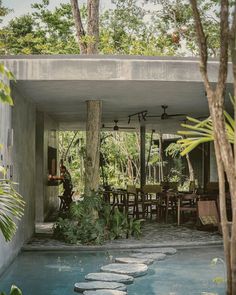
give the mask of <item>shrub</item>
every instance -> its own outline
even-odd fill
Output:
[[[97,193],[94,193],[89,196],[85,196],[83,200],[72,204],[70,210],[70,217],[64,219],[60,217],[54,225],[54,236],[59,239],[69,243],[86,244],[101,244],[106,240],[111,240],[119,238],[127,238],[130,236],[140,237],[141,233],[141,224],[142,220],[133,220],[116,208],[114,209],[108,204],[104,202],[101,196]]]

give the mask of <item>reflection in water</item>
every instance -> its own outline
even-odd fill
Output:
[[[74,295],[73,287],[76,282],[84,281],[84,278],[88,273],[100,271],[101,266],[108,264],[116,257],[128,257],[128,252],[26,252],[22,252],[0,279],[0,290],[7,292],[13,283],[21,288],[24,294],[29,295],[54,295],[58,294],[63,295]],[[190,249],[183,249],[178,251],[176,255],[169,255],[165,260],[156,262],[149,266],[149,270],[147,275],[135,279],[134,283],[127,286],[129,295],[193,295],[206,294],[210,292],[220,295],[225,295],[225,284],[217,284],[213,282],[214,278],[219,277],[224,277],[224,267],[221,262],[212,267],[211,262],[214,257],[223,258],[223,252],[222,248],[215,248]]]

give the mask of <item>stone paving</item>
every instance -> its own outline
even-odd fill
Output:
[[[115,258],[115,262],[101,267],[101,272],[95,273],[91,273],[85,276],[86,282],[81,282],[75,283],[74,287],[74,291],[79,293],[83,293],[83,295],[124,295],[128,294],[126,284],[135,283],[134,277],[135,278],[139,276],[148,275],[148,266],[145,264],[140,264],[140,259],[132,260],[132,263],[130,263],[130,259],[134,259],[129,256],[127,257],[123,257],[123,263],[116,263],[122,258]],[[166,257],[166,254],[172,256],[178,251],[174,248],[170,248],[164,247],[162,248],[151,248],[151,254],[164,254]],[[122,282],[119,282],[121,276],[123,276],[122,281],[124,276],[128,277],[129,279]],[[218,294],[212,293],[201,292],[201,295],[216,295]],[[137,254],[143,254],[143,249],[136,249]],[[103,280],[102,275],[104,274],[106,277],[105,281]],[[107,273],[101,273],[105,270]],[[172,292],[167,294],[176,294]],[[117,281],[117,276],[119,277]],[[114,279],[114,281],[111,280]]]
[[[93,291],[92,295],[96,295],[96,293],[100,291],[100,295],[106,289],[108,295],[114,295],[114,292],[121,291],[127,291],[127,288],[125,284],[129,284],[134,282],[134,278],[146,275],[148,270],[148,266],[144,263],[140,265],[140,259],[136,259],[128,256],[129,257],[118,258],[114,258],[115,262],[101,267],[101,273],[91,273],[85,276],[85,280],[88,282],[81,282],[75,283],[74,287],[74,291],[86,295],[89,291]],[[162,248],[161,252],[162,251],[171,255],[176,254],[177,250],[173,248]],[[160,253],[160,248],[152,248],[153,253],[163,254],[165,253]],[[120,278],[122,275],[122,281],[126,276],[126,280],[120,283]],[[104,274],[105,280],[102,278],[102,274]],[[121,259],[122,259],[122,263],[119,263]],[[131,259],[132,263],[129,263]],[[140,250],[136,250],[137,252]],[[112,282],[112,278],[114,281]]]
[[[25,250],[31,250],[36,249],[40,250],[57,249],[62,250],[71,249],[79,249],[83,250],[90,249],[120,249],[124,248],[129,249],[135,248],[156,247],[175,247],[190,246],[213,245],[218,245],[222,244],[222,236],[217,232],[201,231],[189,226],[178,226],[175,224],[167,224],[152,222],[145,222],[143,226],[142,233],[143,233],[140,239],[136,239],[132,237],[128,239],[120,239],[111,241],[107,241],[103,246],[86,246],[70,245],[52,238],[52,223],[36,224],[36,231],[37,235],[30,240],[23,248]]]

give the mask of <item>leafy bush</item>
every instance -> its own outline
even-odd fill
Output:
[[[8,295],[22,295],[22,292],[21,291],[17,286],[13,285],[11,287],[10,294]],[[0,295],[6,295],[6,293],[5,292],[1,292]]]
[[[140,237],[141,233],[141,224],[142,220],[135,220],[128,218],[128,216],[121,212],[116,208],[114,209],[108,204],[104,202],[102,198],[97,192],[93,194],[85,197],[82,201],[72,204],[70,210],[70,218],[64,219],[60,217],[54,225],[54,236],[69,243],[86,244],[101,244],[106,240],[111,240],[119,238],[127,238],[130,236]]]

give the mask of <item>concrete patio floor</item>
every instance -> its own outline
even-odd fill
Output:
[[[120,239],[109,241],[102,245],[94,246],[71,245],[54,239],[52,233],[52,229],[53,223],[44,223],[36,224],[36,234],[29,242],[24,245],[23,250],[89,250],[96,250],[119,249],[145,248],[158,247],[194,247],[212,245],[222,245],[222,237],[217,231],[201,231],[185,225],[179,226],[175,224],[167,224],[152,222],[146,222],[143,224],[142,235],[140,239],[136,239],[132,237],[128,239]]]

